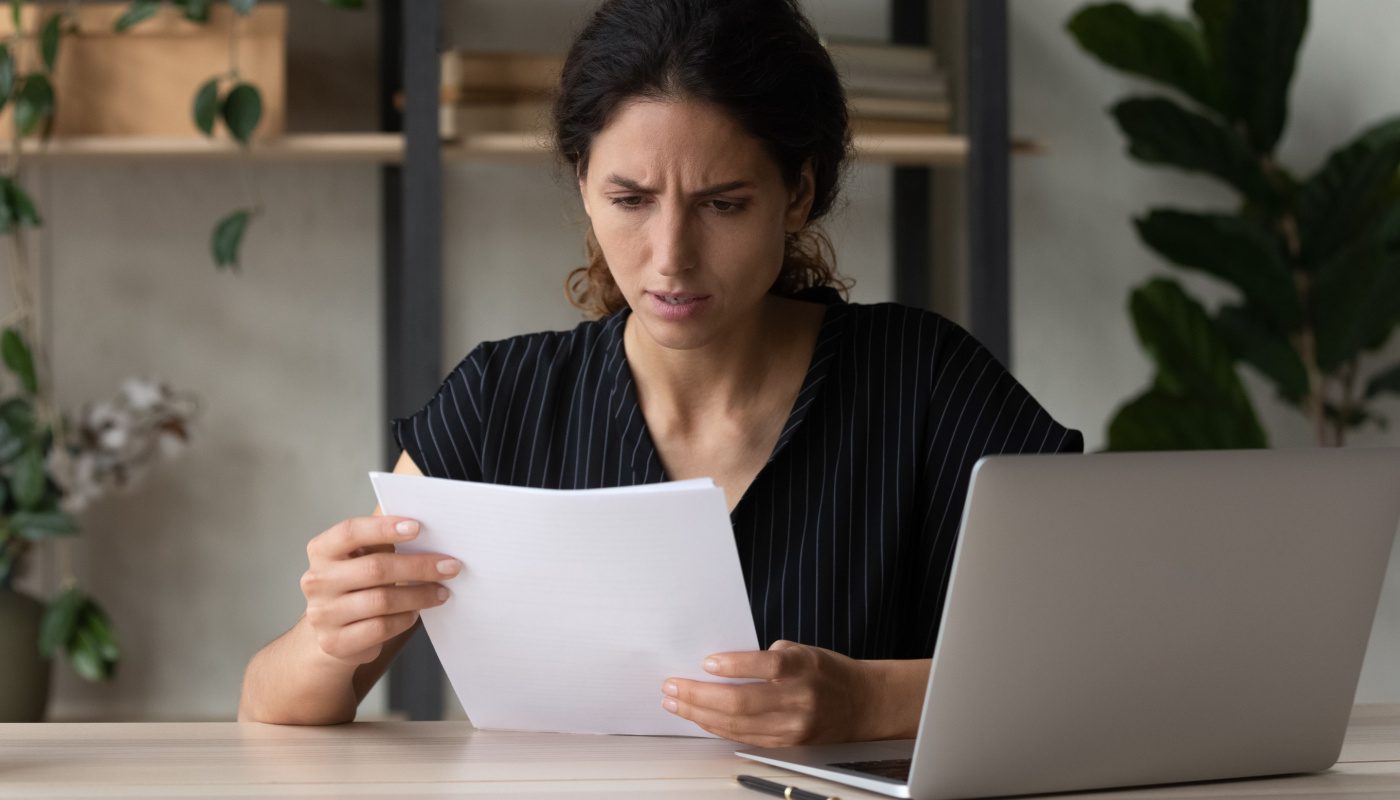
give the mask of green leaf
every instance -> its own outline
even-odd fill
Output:
[[[55,66],[61,33],[62,14],[54,14],[48,18],[42,28],[40,36],[40,46],[42,59],[48,71],[52,72]]]
[[[1400,206],[1395,206],[1373,233],[1364,240],[1347,247],[1317,270],[1312,287],[1312,305],[1318,365],[1323,372],[1330,373],[1359,355],[1362,350],[1376,349],[1384,345],[1400,318],[1400,242],[1389,241],[1389,228],[1400,227]]]
[[[1115,2],[1084,7],[1070,19],[1067,28],[1083,48],[1111,67],[1144,77],[1176,89],[1206,106],[1218,110],[1222,109],[1220,89],[1211,79],[1205,44],[1200,32],[1188,21],[1161,12],[1141,13],[1124,3]]]
[[[219,112],[218,78],[212,78],[200,86],[195,98],[193,110],[193,115],[196,126],[207,136],[211,136],[213,132],[213,127]]]
[[[1254,157],[1240,140],[1211,119],[1187,110],[1167,98],[1128,98],[1112,106],[1111,111],[1129,142],[1129,154],[1148,163],[1167,165],[1194,172],[1201,172],[1218,178],[1235,188],[1247,199],[1264,208],[1272,208],[1278,205],[1276,194]]]
[[[27,439],[16,434],[6,422],[0,421],[0,464],[8,464],[25,451],[28,445]]]
[[[11,178],[0,176],[0,235],[7,235],[13,233],[18,223],[15,214],[15,209],[10,206],[9,199],[8,186],[12,183]]]
[[[43,454],[37,447],[29,447],[14,463],[14,471],[11,477],[11,487],[16,502],[20,509],[27,511],[33,511],[43,501],[46,485],[46,475]]]
[[[112,677],[119,652],[115,642],[110,636],[110,630],[106,625],[105,617],[95,603],[89,599],[81,611],[76,625],[74,638],[70,640],[68,653],[70,664],[79,675],[90,681],[101,681]],[[105,638],[102,631],[107,631]]]
[[[1375,219],[1375,198],[1390,188],[1400,166],[1400,117],[1396,117],[1369,128],[1353,141],[1331,154],[1322,168],[1306,180],[1299,194],[1298,221],[1302,245],[1302,259],[1306,265],[1315,267],[1330,258],[1348,242],[1356,239]],[[1363,213],[1370,207],[1373,213]]]
[[[32,400],[26,397],[12,397],[0,402],[0,419],[7,423],[13,432],[27,440],[32,435],[35,425],[35,414]]]
[[[363,0],[323,0],[328,5],[335,8],[349,10],[362,10],[364,7]]]
[[[1146,245],[1180,267],[1198,270],[1222,280],[1239,289],[1248,303],[1265,312],[1281,331],[1293,331],[1301,325],[1301,313],[1296,289],[1277,240],[1259,224],[1244,217],[1193,213],[1159,208],[1133,222]]]
[[[108,677],[98,644],[90,632],[79,629],[69,647],[67,653],[69,664],[80,677],[91,682],[100,682]]]
[[[1273,382],[1280,397],[1298,406],[1308,394],[1309,383],[1306,369],[1300,357],[1287,340],[1266,322],[1262,321],[1248,307],[1226,306],[1219,311],[1216,320],[1216,328],[1234,357],[1252,366]]]
[[[178,4],[182,7],[185,18],[198,23],[207,23],[209,19],[211,0],[184,0],[186,1]]]
[[[76,589],[70,588],[48,603],[40,624],[39,647],[41,654],[45,657],[50,657],[61,648],[65,648],[74,635],[80,614],[87,599]]]
[[[119,33],[124,32],[139,23],[151,17],[159,10],[161,0],[135,0],[117,20],[114,29]]]
[[[1393,367],[1376,375],[1368,382],[1365,392],[1367,400],[1386,392],[1400,394],[1400,363]]]
[[[8,421],[0,420],[0,464],[7,464],[21,454],[29,446],[27,437],[14,430]]]
[[[1308,0],[1235,0],[1223,32],[1221,53],[1226,101],[1232,122],[1242,123],[1254,152],[1271,155],[1280,137],[1287,117],[1289,90],[1300,45],[1308,23]]]
[[[33,412],[28,399],[15,397],[0,403],[0,464],[7,464],[24,452],[29,445],[33,430]]]
[[[26,392],[32,396],[38,392],[37,376],[30,350],[17,330],[9,326],[0,336],[0,354],[6,366],[20,381]]]
[[[1110,429],[1111,449],[1175,449],[1265,446],[1266,437],[1235,370],[1231,354],[1201,305],[1170,279],[1155,279],[1132,293],[1130,307],[1138,337],[1157,365],[1153,388],[1121,411]]]
[[[10,526],[20,537],[29,541],[36,541],[56,536],[76,534],[79,530],[75,520],[67,514],[60,511],[20,511],[10,516]]]
[[[54,95],[52,87],[47,77],[41,73],[31,73],[24,78],[23,83],[15,100],[15,122],[20,136],[29,135],[39,123],[52,115],[54,107]]]
[[[246,144],[261,118],[262,106],[260,94],[255,86],[245,83],[238,83],[224,99],[222,112],[225,123],[234,137],[241,143]]]
[[[245,16],[251,13],[255,6],[257,0],[229,0],[230,4],[239,15]]]
[[[1158,278],[1135,290],[1130,297],[1130,311],[1138,338],[1158,366],[1156,385],[1176,396],[1196,396],[1236,405],[1249,405],[1234,368],[1233,358],[1202,306],[1173,280]]]
[[[16,68],[12,53],[7,45],[0,44],[0,110],[8,103],[15,88]]]
[[[1223,86],[1224,82],[1222,66],[1223,60],[1225,31],[1234,7],[1234,0],[1193,0],[1191,7],[1193,13],[1200,25],[1209,63],[1213,74],[1213,79]]]
[[[120,650],[114,636],[108,619],[105,613],[94,600],[89,599],[82,622],[94,635],[99,645],[99,653],[105,660],[115,663],[120,655]]]
[[[1232,408],[1198,398],[1176,396],[1159,389],[1152,389],[1119,408],[1109,425],[1107,449],[1111,451],[1142,451],[1220,449],[1246,449],[1267,447],[1267,440],[1251,410]]]
[[[30,197],[15,181],[6,177],[0,177],[0,233],[10,233],[18,225],[39,226],[41,221]]]
[[[251,210],[243,209],[230,214],[218,223],[212,236],[212,249],[216,267],[238,267],[238,252],[241,241],[251,216]]]

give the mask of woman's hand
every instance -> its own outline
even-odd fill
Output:
[[[870,720],[875,688],[869,664],[894,662],[862,662],[826,649],[779,640],[768,651],[718,653],[705,660],[705,671],[722,677],[762,679],[761,683],[725,684],[670,678],[663,685],[663,707],[722,738],[758,746],[775,747],[884,738]]]
[[[414,520],[388,516],[371,516],[346,519],[312,539],[307,548],[309,567],[299,582],[307,603],[305,618],[314,630],[318,646],[325,654],[349,664],[364,664],[377,658],[384,643],[413,626],[421,609],[440,605],[450,594],[439,582],[460,573],[461,562],[439,554],[397,554],[393,546],[416,537],[420,525]]]

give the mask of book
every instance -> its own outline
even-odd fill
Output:
[[[440,55],[441,85],[444,89],[461,92],[478,91],[498,92],[509,91],[526,94],[550,94],[557,91],[564,61],[563,54],[503,52],[456,51],[449,50]]]
[[[865,117],[879,119],[936,121],[946,121],[949,117],[951,109],[946,99],[929,100],[914,98],[904,98],[869,96],[848,97],[848,106],[852,117]]]

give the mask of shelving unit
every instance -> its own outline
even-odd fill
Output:
[[[386,412],[395,417],[415,411],[440,383],[442,358],[442,167],[444,162],[536,158],[538,148],[533,134],[476,136],[445,148],[439,139],[437,118],[440,20],[437,0],[380,5],[381,125],[386,134],[402,135],[401,148],[385,160],[383,187],[385,363]],[[894,233],[896,300],[921,307],[929,302],[933,166],[965,166],[968,188],[966,201],[970,288],[971,330],[996,356],[1009,364],[1008,283],[1009,233],[1008,160],[1014,146],[1009,138],[1005,0],[961,0],[966,39],[964,124],[969,135],[861,137],[856,144],[862,160],[895,164]],[[426,636],[421,631],[403,648],[389,674],[390,707],[414,720],[441,718],[444,686],[441,668]],[[940,0],[891,0],[893,39],[898,43],[926,45],[930,6]],[[398,453],[386,423],[384,434],[386,461]],[[400,91],[405,100],[403,113],[392,102]],[[1021,142],[1015,149],[1032,152],[1035,146]]]

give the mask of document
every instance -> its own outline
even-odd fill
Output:
[[[663,709],[661,686],[667,676],[740,684],[703,672],[702,659],[715,652],[758,650],[757,638],[722,488],[705,479],[604,489],[549,490],[374,472],[369,474],[383,512],[420,521],[421,533],[396,551],[445,553],[463,562],[463,571],[445,583],[453,594],[443,605],[422,611],[424,625],[464,710],[477,728],[585,733],[711,736],[698,726]]]

